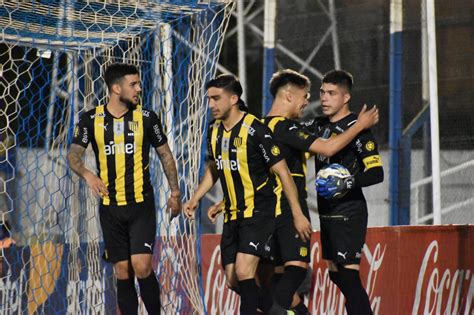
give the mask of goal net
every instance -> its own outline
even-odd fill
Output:
[[[98,203],[85,184],[68,169],[66,156],[72,137],[73,126],[83,112],[107,101],[107,90],[102,76],[106,67],[115,62],[130,63],[139,66],[143,90],[141,104],[159,114],[177,163],[183,199],[187,199],[197,185],[202,153],[201,146],[207,110],[203,84],[215,75],[219,53],[233,4],[229,1],[94,1],[30,1],[0,1],[0,223],[2,228],[0,254],[0,314],[116,314],[115,281],[111,266],[101,259],[103,245],[97,210]],[[161,288],[162,306],[165,314],[191,314],[204,312],[200,280],[199,252],[196,227],[181,217],[171,220],[165,210],[169,187],[156,154],[152,154],[150,166],[155,193],[158,229],[153,263]],[[86,152],[86,165],[91,169],[97,168],[90,146]]]

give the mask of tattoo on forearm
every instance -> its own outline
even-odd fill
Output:
[[[159,156],[161,162],[171,190],[179,190],[178,180],[177,175],[177,171],[174,158],[168,146],[167,145],[163,145],[163,146],[157,148],[157,152]]]
[[[68,155],[68,159],[70,167],[75,173],[81,177],[83,177],[83,172],[81,171],[85,168],[83,160],[83,156],[86,149],[85,148],[81,146],[76,144],[72,144],[69,151]]]

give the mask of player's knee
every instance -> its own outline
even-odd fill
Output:
[[[130,275],[129,264],[129,262],[127,261],[121,261],[114,264],[114,271],[117,278],[121,280],[128,279]]]
[[[237,278],[239,281],[246,280],[251,278],[255,278],[253,277],[256,275],[252,274],[252,268],[249,267],[251,266],[241,264],[237,264],[239,265],[236,265],[236,274]]]
[[[142,261],[134,261],[132,264],[134,272],[137,278],[142,279],[143,279],[149,276],[152,271],[152,266],[148,262]]]

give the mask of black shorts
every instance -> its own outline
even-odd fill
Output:
[[[320,215],[322,253],[323,259],[331,260],[337,264],[345,265],[350,264],[360,264],[361,256],[366,234],[368,217],[366,212],[354,216],[344,215]]]
[[[123,206],[105,205],[100,205],[99,210],[100,220],[105,246],[103,257],[107,262],[115,263],[120,261],[129,260],[131,255],[138,254],[152,254],[155,242],[156,232],[156,215],[155,206],[153,198],[149,198],[143,202]]]
[[[224,223],[220,246],[221,248],[221,253],[222,267],[236,262],[236,256],[238,252],[254,255],[263,258],[268,258],[272,250],[272,237],[275,227],[275,217],[259,216],[248,218],[235,220]]]
[[[310,241],[304,241],[299,237],[294,225],[293,218],[292,216],[279,215],[276,220],[276,228],[274,234],[274,241],[275,243],[273,255],[276,266],[280,266],[289,261],[299,261],[309,263],[310,261]],[[306,217],[310,220],[306,201],[300,199],[300,204]],[[282,211],[292,211],[289,209],[282,209]]]

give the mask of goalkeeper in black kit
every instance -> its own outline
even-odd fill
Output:
[[[348,314],[372,314],[369,298],[361,282],[359,274],[359,267],[367,229],[368,215],[367,204],[361,188],[383,182],[384,174],[377,144],[370,130],[364,130],[348,145],[342,150],[330,158],[320,155],[315,156],[316,172],[326,167],[334,168],[333,163],[340,164],[349,171],[350,176],[332,177],[318,177],[316,184],[316,189],[318,193],[318,207],[321,229],[321,238],[323,259],[327,261],[330,279],[336,284],[346,298],[346,309]],[[323,77],[320,92],[322,110],[325,117],[316,119],[310,128],[321,137],[328,139],[342,133],[357,121],[357,116],[350,112],[349,105],[353,80],[352,75],[346,71],[336,70],[328,73]]]

